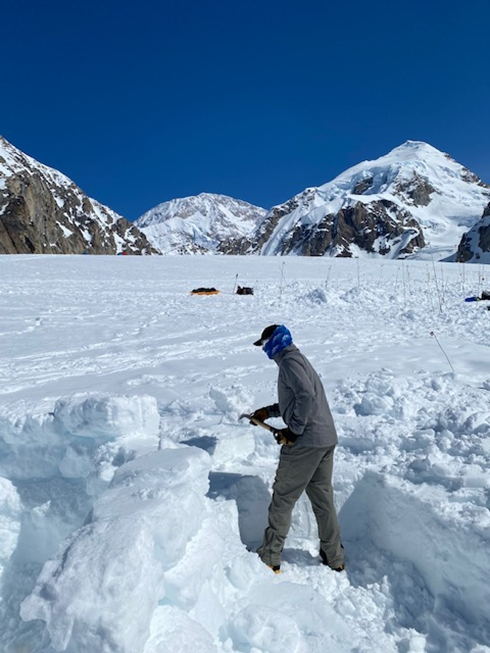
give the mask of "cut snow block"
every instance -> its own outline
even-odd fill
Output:
[[[91,394],[89,395],[76,395],[58,400],[55,405],[53,415],[56,427],[60,430],[78,436],[91,438],[102,442],[128,436],[135,438],[153,438],[157,443],[159,430],[159,416],[156,398],[148,395],[138,395],[134,396]]]
[[[230,461],[236,458],[243,459],[252,454],[255,449],[255,441],[254,434],[251,429],[247,430],[243,429],[230,428],[230,432],[224,435],[220,435],[216,443],[213,459],[218,463],[222,463]]]
[[[153,452],[123,465],[117,470],[110,488],[104,492],[94,505],[92,520],[73,534],[58,552],[56,557],[46,562],[31,593],[21,604],[21,617],[25,620],[40,619],[44,621],[54,650],[87,653],[112,650],[121,653],[141,653],[150,633],[150,624],[154,610],[165,595],[164,574],[184,557],[188,543],[198,532],[207,513],[205,494],[208,489],[210,457],[198,448],[183,447]]]
[[[377,548],[391,553],[396,558],[410,562],[418,571],[437,604],[442,605],[463,616],[467,622],[477,628],[490,626],[487,609],[490,604],[490,570],[488,548],[488,539],[490,535],[490,516],[486,508],[451,501],[448,492],[440,486],[424,484],[417,485],[393,476],[368,473],[357,485],[339,514],[344,541],[371,541]]]
[[[21,520],[23,509],[22,502],[14,485],[8,480],[0,477],[0,581],[3,573],[4,567],[16,549],[21,529]]]

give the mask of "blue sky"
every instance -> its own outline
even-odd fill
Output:
[[[0,133],[18,148],[67,175],[91,196],[132,220],[160,202],[203,192],[223,193],[267,208],[285,201],[306,187],[325,183],[347,168],[363,160],[377,158],[407,140],[423,140],[454,157],[490,183],[490,50],[488,32],[490,1],[468,0],[464,3],[435,0],[400,2],[353,0],[344,3],[313,0],[285,0],[127,1],[45,2],[27,0],[2,5],[0,48],[2,71],[0,107]]]

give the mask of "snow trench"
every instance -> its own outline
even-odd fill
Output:
[[[0,502],[0,615],[3,639],[17,648],[25,636],[28,647],[44,631],[41,623],[25,625],[19,622],[20,605],[33,588],[44,563],[61,555],[65,567],[69,558],[64,541],[82,529],[97,499],[108,487],[117,469],[135,457],[136,453],[158,448],[159,417],[155,399],[151,397],[97,396],[76,395],[67,399],[59,399],[50,414],[28,415],[15,419],[0,416],[0,479],[2,492]]]
[[[157,401],[149,396],[77,395],[57,401],[51,414],[25,416],[14,423],[4,418],[0,424],[2,454],[0,476],[0,617],[5,626],[2,638],[6,653],[24,649],[41,653],[106,653],[160,653],[198,649],[202,653],[224,651],[369,651],[378,635],[349,629],[349,611],[368,586],[396,586],[393,610],[414,641],[444,641],[440,623],[458,614],[476,641],[489,641],[490,570],[486,564],[490,525],[479,506],[449,500],[446,488],[404,478],[391,469],[364,472],[355,478],[339,512],[349,572],[334,585],[319,585],[317,564],[300,543],[316,540],[316,526],[306,499],[299,500],[284,557],[285,579],[270,579],[270,572],[250,551],[261,538],[270,494],[269,484],[256,473],[231,473],[213,468],[213,462],[231,456],[232,444],[208,436],[190,438],[186,444],[162,437]],[[249,436],[243,439],[245,455],[254,455]],[[426,650],[411,644],[403,650]],[[387,633],[393,616],[386,615]],[[366,396],[362,412],[368,413]],[[325,600],[326,587],[333,594]]]

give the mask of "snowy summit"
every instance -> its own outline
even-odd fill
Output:
[[[297,254],[346,256],[377,255],[394,258],[411,254],[421,258],[437,253],[439,258],[455,253],[462,235],[478,221],[490,200],[490,187],[486,185],[473,173],[450,157],[424,142],[409,141],[376,160],[363,162],[350,168],[331,181],[317,188],[309,188],[287,202],[272,209],[252,237],[259,252],[263,254]]]
[[[219,194],[202,193],[196,196],[176,199],[161,204],[152,209],[136,220],[135,224],[147,237],[152,244],[164,253],[195,253],[216,252],[224,241],[247,236],[265,216],[266,210],[243,201]]]

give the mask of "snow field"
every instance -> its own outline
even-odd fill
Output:
[[[4,651],[156,653],[193,650],[224,652],[460,651],[475,653],[490,651],[489,594],[490,355],[487,340],[489,314],[482,303],[464,304],[464,295],[482,292],[485,266],[349,260],[201,257],[0,257],[0,523],[1,641]],[[274,576],[252,552],[264,528],[279,449],[267,432],[238,419],[240,414],[275,400],[276,367],[251,343],[268,323],[287,323],[299,348],[309,356],[324,381],[340,437],[335,466],[335,490],[347,559],[347,573],[336,574],[318,564],[316,524],[305,498],[298,503],[284,554],[282,576]],[[214,285],[224,292],[214,297],[190,297],[187,292],[197,285]],[[254,296],[233,295],[236,273],[241,284],[254,286]]]

